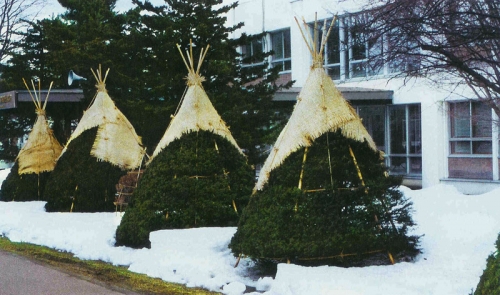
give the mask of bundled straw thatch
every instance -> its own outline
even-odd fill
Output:
[[[310,146],[315,139],[327,132],[336,132],[339,128],[344,136],[362,142],[366,140],[372,149],[376,150],[375,144],[363,125],[359,117],[342,95],[326,72],[323,67],[323,51],[333,24],[333,21],[328,31],[324,33],[319,47],[317,47],[317,27],[314,39],[310,35],[308,25],[304,22],[309,39],[302,33],[313,59],[313,65],[306,81],[298,96],[294,110],[287,124],[279,136],[261,170],[255,189],[261,190],[268,180],[271,171],[281,165],[290,154],[301,148]]]
[[[66,145],[66,147],[76,138],[85,131],[98,126],[97,134],[90,154],[100,160],[108,162],[121,168],[127,170],[132,170],[139,167],[145,154],[141,139],[136,133],[132,125],[116,106],[106,91],[105,84],[109,68],[103,78],[100,67],[97,73],[92,71],[97,81],[97,93],[91,105],[85,112],[76,129],[72,134]],[[66,151],[65,147],[62,153]]]
[[[184,134],[191,132],[203,130],[219,135],[226,139],[238,149],[242,153],[227,126],[213,106],[206,93],[201,83],[205,81],[204,77],[200,75],[200,69],[209,47],[201,51],[197,67],[195,69],[192,52],[192,45],[189,54],[187,51],[185,58],[178,44],[179,51],[188,70],[187,83],[188,88],[180,104],[180,107],[177,112],[173,117],[164,135],[157,146],[153,154],[151,160],[155,157],[167,146],[174,140],[179,138]]]
[[[56,160],[61,155],[62,147],[53,134],[51,129],[49,128],[45,114],[45,110],[52,84],[52,82],[44,102],[42,103],[40,95],[40,82],[39,85],[39,90],[38,95],[34,84],[32,80],[33,94],[30,90],[25,80],[24,82],[35,105],[37,117],[36,121],[25,145],[21,150],[17,158],[19,165],[18,173],[21,174],[48,172],[53,170],[56,164]]]

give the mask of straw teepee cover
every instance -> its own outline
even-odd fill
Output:
[[[97,92],[90,107],[84,113],[76,129],[72,134],[62,153],[64,153],[71,142],[85,131],[98,126],[97,134],[90,154],[100,160],[108,162],[123,169],[130,170],[138,168],[141,164],[145,151],[142,145],[141,139],[136,133],[132,125],[116,106],[108,94],[105,87],[105,83],[109,70],[107,70],[103,79],[100,66],[96,74],[93,69],[92,72],[97,81]]]
[[[200,68],[208,50],[209,46],[201,50],[197,68],[195,69],[192,49],[193,45],[191,41],[190,46],[190,51],[186,53],[187,61],[178,44],[177,46],[179,51],[188,70],[187,83],[188,88],[180,103],[180,106],[171,121],[165,133],[156,148],[151,158],[151,160],[155,157],[172,142],[180,137],[184,134],[202,130],[211,132],[220,136],[228,140],[231,144],[235,146],[240,153],[243,153],[237,144],[225,122],[222,119],[213,106],[201,84],[205,79],[200,73]]]
[[[335,22],[335,17],[326,33],[326,19],[323,28],[322,40],[318,49],[318,33],[317,20],[314,29],[314,37],[310,36],[309,28],[304,19],[304,31],[298,26],[312,56],[313,63],[308,77],[302,89],[298,95],[296,104],[292,114],[287,124],[282,131],[261,170],[255,189],[260,191],[268,180],[271,171],[280,166],[289,155],[300,148],[311,146],[315,139],[327,132],[334,132],[340,129],[344,136],[362,142],[366,140],[372,149],[377,150],[373,140],[362,124],[361,120],[354,110],[344,98],[324,69],[323,64],[323,51],[328,37]],[[308,37],[304,35],[305,30]]]
[[[45,109],[52,84],[51,82],[50,87],[44,102],[41,101],[40,80],[38,95],[34,84],[32,80],[33,94],[24,80],[23,80],[35,105],[37,117],[36,121],[25,145],[18,154],[17,158],[19,166],[18,175],[32,173],[39,174],[43,172],[48,172],[54,169],[57,160],[62,151],[62,147],[53,134],[48,125],[45,114]]]

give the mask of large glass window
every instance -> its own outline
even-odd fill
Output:
[[[449,173],[449,177],[456,178],[492,179],[492,115],[491,108],[483,103],[470,101],[468,102],[462,102],[450,103],[449,113],[450,123],[450,155],[448,161]]]
[[[395,105],[389,107],[389,135],[388,164],[390,172],[396,174],[422,174],[421,141],[421,109],[419,104],[413,105]]]
[[[271,36],[271,44],[274,54],[273,54],[271,63],[273,67],[278,67],[280,70],[280,72],[287,71],[291,71],[291,49],[290,34],[290,30],[288,29],[277,32],[271,33],[270,38]]]
[[[451,131],[450,142],[450,148],[451,154],[492,154],[492,142],[491,138],[492,134],[492,129],[491,108],[485,104],[477,102],[462,102],[458,103],[451,103],[450,106]]]
[[[361,106],[357,107],[358,114],[362,120],[364,126],[372,137],[377,147],[377,149],[386,152],[385,143],[385,115],[386,105],[373,105],[371,106]]]
[[[421,109],[419,104],[412,104],[410,105],[392,105],[388,106],[382,105],[378,105],[356,106],[356,109],[365,127],[375,142],[378,149],[384,152],[386,156],[386,164],[389,168],[390,173],[401,175],[409,175],[420,176],[422,172],[422,162],[421,149],[422,145],[421,138]]]

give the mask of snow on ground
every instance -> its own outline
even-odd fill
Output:
[[[127,265],[131,271],[142,273],[168,281],[185,284],[190,287],[201,287],[227,294],[242,294],[248,286],[254,287],[256,291],[250,294],[283,295],[311,294],[374,295],[420,295],[424,294],[449,295],[466,295],[476,286],[486,264],[486,257],[494,251],[494,244],[500,229],[500,189],[481,195],[470,196],[462,195],[451,186],[440,185],[430,188],[413,191],[404,187],[400,188],[414,203],[414,218],[418,225],[415,234],[424,235],[421,239],[422,254],[413,262],[398,263],[392,266],[375,266],[358,268],[320,267],[303,267],[295,265],[279,264],[276,278],[256,278],[251,275],[253,263],[245,258],[237,268],[233,267],[236,261],[227,246],[236,228],[204,228],[180,230],[164,230],[151,233],[152,248],[137,250],[125,247],[114,247],[114,233],[122,217],[114,213],[45,213],[44,202],[0,202],[0,234],[16,242],[25,242],[42,245],[69,252],[82,259],[98,259],[117,265]],[[0,170],[0,184],[7,175],[8,170]]]

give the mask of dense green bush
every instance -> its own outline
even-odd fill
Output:
[[[401,181],[399,178],[385,176],[386,169],[379,155],[369,148],[367,144],[350,140],[337,133],[329,133],[318,138],[308,150],[304,170],[302,190],[298,189],[299,177],[303,161],[304,149],[295,152],[289,156],[281,166],[271,172],[269,182],[263,189],[252,196],[242,215],[238,228],[229,246],[235,255],[244,254],[256,259],[271,259],[277,261],[289,260],[295,263],[307,265],[314,264],[343,264],[346,260],[353,261],[363,259],[363,253],[378,251],[385,254],[389,251],[394,254],[405,252],[415,256],[417,252],[418,236],[407,237],[407,228],[414,225],[410,215],[411,205],[397,188]],[[363,186],[349,151],[349,145],[353,149],[366,186]],[[329,146],[331,157],[331,175],[328,153]],[[340,257],[342,254],[357,254],[353,256]]]
[[[116,191],[115,187],[120,177],[127,173],[119,168],[107,162],[101,161],[90,155],[90,152],[97,133],[97,126],[84,132],[70,143],[67,150],[58,161],[54,170],[51,174],[46,185],[44,196],[47,202],[45,208],[47,212],[66,212],[70,211],[73,200],[74,202],[73,212],[105,212],[114,211],[115,208],[113,204]]]
[[[486,268],[480,278],[477,288],[474,293],[474,295],[483,295],[500,294],[500,257],[499,253],[500,245],[500,235],[499,235],[496,242],[496,252],[490,255],[487,259],[487,263]]]
[[[50,174],[50,172],[43,172],[38,175],[34,173],[25,174],[19,175],[18,173],[19,163],[16,161],[9,174],[2,184],[0,191],[0,201],[31,201],[44,200],[44,196],[43,196],[45,185]]]
[[[222,226],[236,226],[240,215],[233,209],[233,199],[239,212],[246,205],[254,183],[253,170],[247,165],[245,157],[232,145],[225,139],[208,131],[200,131],[186,134],[173,142],[155,158],[147,168],[139,182],[138,186],[133,195],[133,200],[126,210],[116,234],[116,245],[124,245],[132,247],[149,247],[149,233],[153,230],[179,228]],[[216,144],[219,151],[215,149]]]

